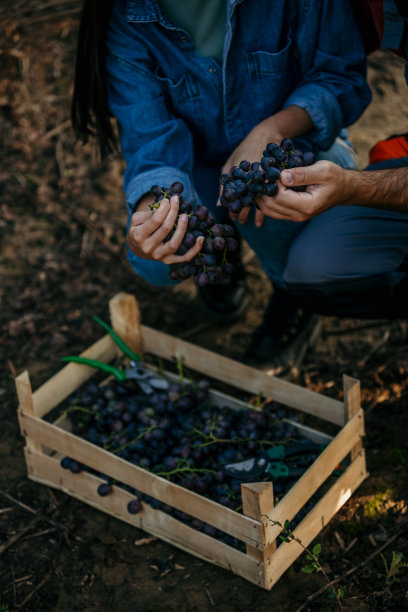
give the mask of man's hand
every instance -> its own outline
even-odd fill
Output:
[[[203,237],[197,238],[195,245],[183,255],[175,255],[184,237],[187,227],[189,217],[185,214],[180,215],[174,234],[169,241],[163,242],[175,225],[179,208],[179,201],[177,196],[173,196],[171,200],[163,199],[160,204],[159,208],[154,211],[138,209],[132,216],[127,238],[128,245],[134,254],[144,259],[160,261],[166,264],[179,263],[189,261],[194,258],[200,250],[204,241]]]
[[[279,190],[277,195],[273,197],[264,196],[258,199],[258,205],[265,216],[299,222],[305,221],[336,205],[348,203],[354,191],[354,173],[345,170],[336,164],[328,161],[321,161],[309,167],[301,167],[282,171],[279,183]],[[306,191],[296,191],[290,188],[297,186],[306,186]]]
[[[313,128],[313,124],[309,115],[304,109],[294,105],[291,105],[268,118],[256,125],[240,144],[233,152],[222,168],[222,172],[228,173],[234,165],[238,165],[241,161],[246,160],[250,162],[261,161],[263,151],[268,143],[273,142],[279,144],[285,138],[293,138],[309,131]],[[234,220],[238,219],[239,224],[247,221],[250,211],[250,207],[245,207],[239,215],[230,213],[230,218]],[[255,212],[255,224],[258,228],[262,225],[264,217],[262,210],[257,209]]]

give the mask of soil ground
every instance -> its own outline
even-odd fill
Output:
[[[329,610],[337,608],[326,592],[313,596],[326,582],[320,574],[305,575],[300,569],[306,562],[304,554],[268,593],[227,571],[201,561],[158,540],[142,542],[146,534],[56,491],[27,480],[23,454],[24,441],[18,432],[14,376],[28,368],[34,390],[60,368],[61,355],[78,353],[101,336],[92,316],[97,315],[108,321],[108,300],[120,290],[136,295],[145,324],[240,360],[269,300],[270,286],[256,259],[248,252],[246,263],[251,304],[241,322],[225,327],[210,325],[199,314],[194,285],[188,281],[176,289],[157,290],[135,276],[126,262],[124,243],[125,212],[121,186],[123,163],[118,155],[101,165],[90,147],[75,144],[68,119],[80,0],[22,0],[0,5],[0,240],[0,312],[0,610],[49,611],[99,610],[121,612],[200,611],[283,610]],[[324,317],[322,336],[292,381],[335,398],[342,398],[342,373],[360,379],[367,431],[365,445],[370,475],[320,535],[322,561],[330,579],[337,579],[346,590],[342,599],[344,610],[408,610],[408,572],[401,562],[408,559],[407,514],[408,502],[408,327],[406,321],[365,321]],[[401,60],[382,50],[369,57],[369,79],[373,93],[373,103],[350,131],[362,168],[367,164],[369,148],[381,138],[407,130],[408,98]]]

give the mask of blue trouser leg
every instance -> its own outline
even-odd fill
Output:
[[[408,277],[408,212],[404,212],[358,206],[336,206],[311,220],[291,245],[283,278],[288,291],[316,312],[335,315],[380,318],[384,317],[407,316],[408,310],[406,285]],[[408,166],[408,157],[369,166],[367,170]]]
[[[263,268],[272,281],[279,285],[283,285],[282,276],[286,265],[288,253],[292,243],[304,228],[305,224],[269,218],[265,218],[261,229],[254,226],[254,211],[251,211],[248,221],[242,225],[236,222],[236,226],[243,239],[247,241],[258,257]],[[216,207],[216,203],[219,193],[219,185],[220,167],[202,162],[198,159],[195,165],[193,180],[195,188],[203,204],[209,208],[216,218],[228,222],[228,217],[225,209]],[[139,258],[129,251],[128,256],[129,261],[136,273],[152,284],[158,286],[171,286],[181,281],[171,281],[168,276],[168,266],[162,263]],[[329,159],[345,168],[355,168],[355,156],[351,148],[347,146],[345,139],[345,130],[342,138],[337,139],[330,150],[319,154],[318,159]]]

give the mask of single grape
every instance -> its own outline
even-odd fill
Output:
[[[177,181],[177,182],[172,183],[169,190],[170,194],[180,194],[182,193],[184,189],[184,185],[180,182]]]
[[[131,514],[136,514],[140,512],[143,509],[142,504],[139,500],[140,499],[131,499],[127,505],[127,511]]]
[[[224,225],[220,224],[216,224],[212,226],[212,231],[215,237],[216,236],[224,236],[225,232]]]
[[[290,151],[294,149],[294,145],[292,140],[288,138],[287,138],[283,140],[282,141],[280,145],[281,147],[284,151]]]
[[[276,195],[278,192],[278,185],[275,183],[269,183],[265,185],[265,195],[269,196],[267,197],[272,197]]]
[[[208,274],[204,272],[202,272],[196,277],[195,282],[199,287],[203,287],[207,285],[208,285],[209,281]]]
[[[219,236],[215,237],[213,242],[214,248],[217,251],[223,251],[226,245],[226,241],[223,237]],[[231,239],[227,239],[229,240],[233,240],[232,237]]]
[[[266,179],[270,182],[276,182],[280,177],[280,172],[277,168],[273,167],[269,167],[265,172]]]
[[[112,492],[112,487],[110,484],[106,483],[101,483],[98,487],[97,491],[98,495],[103,496],[101,497],[106,496]]]
[[[196,239],[192,233],[187,232],[184,236],[183,240],[183,244],[189,249],[193,247],[195,245]]]
[[[313,152],[307,152],[303,154],[303,162],[304,166],[309,166],[315,163],[315,156]]]

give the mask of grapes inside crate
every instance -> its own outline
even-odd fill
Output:
[[[109,303],[112,327],[132,350],[145,356],[145,362],[152,377],[152,388],[143,390],[136,380],[103,379],[91,366],[71,362],[33,393],[27,371],[16,377],[21,432],[26,438],[25,452],[28,475],[33,480],[59,489],[103,511],[144,530],[196,556],[224,567],[266,589],[270,589],[304,549],[295,541],[283,542],[279,537],[283,524],[288,525],[305,547],[318,535],[367,475],[362,438],[364,434],[364,421],[358,381],[344,375],[344,403],[264,373],[222,356],[140,324],[137,302],[133,296],[118,293]],[[124,359],[111,335],[107,334],[84,352],[81,356],[109,363]],[[165,388],[154,388],[154,379],[165,381]],[[302,421],[313,418],[313,428]]]

